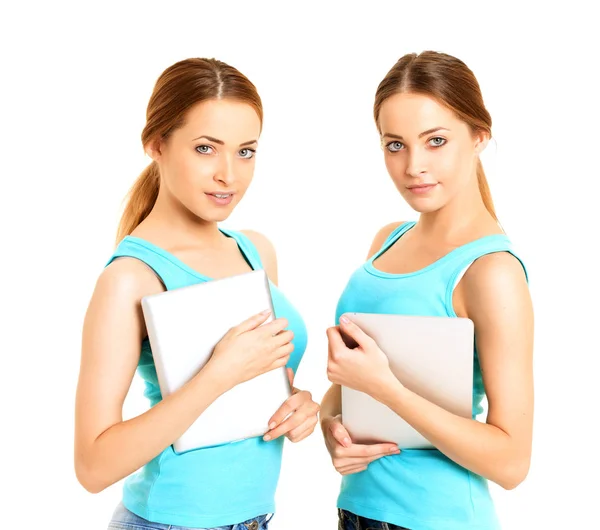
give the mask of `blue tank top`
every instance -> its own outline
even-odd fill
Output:
[[[375,460],[361,473],[344,476],[337,506],[361,516],[416,530],[488,530],[500,528],[486,480],[455,463],[437,450],[402,450],[399,455],[392,455]],[[353,273],[339,300],[336,312],[336,323],[344,312],[356,312],[456,317],[452,303],[452,293],[462,274],[474,260],[486,254],[505,251],[514,255],[509,239],[504,235],[488,235],[457,248],[425,268],[406,274],[390,274],[376,269],[372,263],[417,223],[412,222],[402,224],[392,232],[378,252]],[[485,393],[476,351],[474,357],[473,418],[483,411],[481,403]]]
[[[130,511],[150,521],[180,526],[207,528],[238,523],[260,515],[275,512],[274,496],[279,477],[284,437],[265,443],[260,436],[239,442],[177,454],[171,446],[125,480],[123,490],[123,503]],[[140,238],[127,236],[120,243],[107,265],[119,257],[132,257],[146,263],[158,276],[168,290],[212,280],[195,271],[170,253]],[[301,316],[276,286],[270,283],[275,316],[287,318],[289,327],[294,333],[294,350],[287,365],[295,372],[305,351],[307,340],[306,328]],[[152,407],[162,399],[149,343],[147,338],[141,345],[141,353],[137,370],[145,383],[145,394]],[[225,236],[235,239],[242,254],[253,270],[263,268],[257,249],[243,233],[220,229]]]

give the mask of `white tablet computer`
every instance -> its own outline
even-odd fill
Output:
[[[468,318],[418,316],[387,314],[346,313],[347,317],[373,338],[389,359],[391,370],[405,387],[449,411],[466,418],[472,418],[473,367],[474,353],[474,323]],[[401,449],[418,449],[433,448],[432,444],[393,411],[365,393],[342,387],[342,421],[355,443],[367,443],[388,442],[397,443]]]
[[[211,356],[215,346],[228,330],[250,317],[266,309],[273,309],[268,279],[264,270],[257,270],[234,276],[205,282],[148,296],[142,299],[142,307],[155,364],[161,394],[165,397],[180,388],[202,369]],[[291,394],[291,386],[284,367],[266,373],[236,386],[221,396],[211,404],[173,445],[175,452],[180,453],[199,448],[219,445],[262,435],[268,430],[268,420]],[[274,320],[273,313],[266,321]]]

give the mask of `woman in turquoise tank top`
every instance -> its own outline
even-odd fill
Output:
[[[268,371],[287,366],[291,381],[304,352],[307,340],[304,321],[277,286],[277,267],[274,249],[264,235],[251,231],[239,232],[220,228],[218,223],[226,219],[244,195],[253,177],[256,150],[263,119],[262,103],[254,85],[236,69],[215,59],[186,59],[167,68],[158,79],[147,108],[147,122],[142,134],[142,145],[152,161],[133,186],[119,228],[117,248],[98,280],[84,322],[81,363],[76,401],[75,468],[79,482],[90,492],[98,492],[124,478],[123,497],[113,516],[108,528],[202,529],[254,530],[267,528],[280,471],[284,435],[295,443],[311,434],[317,422],[318,406],[308,392],[294,389],[293,394],[271,418],[266,436],[177,454],[171,445],[214,400],[235,386]],[[140,303],[144,296],[264,267],[269,278],[276,319],[261,326],[270,315],[266,311],[234,326],[216,346],[211,358],[202,370],[179,390],[162,399]],[[136,369],[144,381],[151,409],[136,417],[123,422],[122,407]]]
[[[340,298],[335,318],[338,325],[327,330],[329,345],[328,376],[333,384],[322,401],[321,426],[334,466],[343,477],[338,502],[340,530],[393,529],[428,530],[498,529],[499,524],[488,489],[488,479],[509,490],[521,483],[529,472],[533,417],[533,313],[525,269],[499,226],[479,156],[491,137],[491,118],[483,103],[479,85],[470,69],[461,60],[442,53],[425,52],[403,56],[380,83],[375,97],[374,114],[388,171],[400,194],[419,215],[418,222],[388,224],[375,237],[366,261],[351,277]],[[372,339],[343,315],[352,312],[471,318],[475,328],[472,419],[452,414],[406,388],[392,373],[386,356]],[[390,443],[368,445],[354,444],[341,419],[341,385],[363,392],[390,408],[430,442],[435,449],[401,449]],[[359,346],[350,350],[341,338],[341,330],[353,338]],[[478,421],[483,397],[487,396],[488,412],[485,421]]]

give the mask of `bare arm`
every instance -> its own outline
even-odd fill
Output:
[[[76,399],[75,424],[75,469],[79,481],[89,492],[98,492],[132,473],[148,462],[176,440],[215,399],[239,382],[233,372],[239,376],[241,369],[226,371],[227,362],[210,362],[200,372],[178,391],[165,398],[145,413],[124,422],[122,416],[122,408],[139,360],[140,344],[146,333],[140,303],[142,296],[162,291],[162,287],[153,273],[143,263],[130,259],[119,259],[105,269],[98,281],[85,317],[83,333],[81,363]],[[281,330],[288,323],[283,319],[263,326],[265,336],[270,332]],[[277,340],[282,343],[281,355],[285,344],[291,337],[283,334]],[[247,363],[254,358],[249,349],[248,356],[237,364]],[[290,348],[277,365],[283,366],[289,356]],[[254,328],[265,320],[265,317],[255,318]],[[231,348],[241,347],[236,343]]]
[[[332,418],[341,414],[341,389],[340,385],[333,384],[324,396],[321,405],[321,426],[324,430],[323,421]],[[396,228],[403,223],[395,222],[387,225],[380,229],[376,235],[367,254],[367,260],[371,258],[380,249],[387,238]]]
[[[146,333],[140,305],[141,296],[162,291],[159,281],[143,264],[133,260],[121,259],[110,265],[99,278],[85,317],[83,332],[81,363],[76,399],[75,468],[78,479],[88,491],[98,492],[133,472],[156,456],[181,435],[207,406],[226,390],[225,386],[206,374],[194,379],[180,392],[174,393],[143,414],[127,421],[123,421],[122,408],[139,360],[140,344]]]
[[[322,400],[320,418],[321,416],[321,427],[324,432],[327,427],[327,421],[341,414],[341,386],[333,383],[325,394]]]
[[[327,449],[331,456],[334,467],[340,474],[345,475],[361,472],[366,469],[371,462],[380,458],[400,453],[397,445],[392,443],[371,444],[367,445],[353,443],[350,435],[342,423],[341,388],[340,384],[333,384],[326,393],[321,404],[321,410],[320,421],[324,439]],[[376,236],[369,251],[367,259],[379,250],[388,236],[401,223],[392,223],[381,229]],[[330,328],[327,332],[329,338],[331,332]],[[331,340],[329,353],[331,357]]]
[[[478,351],[489,407],[487,423],[460,417],[448,412],[408,390],[394,377],[389,376],[382,367],[379,371],[383,374],[376,385],[372,385],[368,393],[391,408],[450,458],[462,466],[497,483],[507,489],[515,488],[526,477],[530,464],[533,418],[533,312],[529,293],[522,267],[515,258],[505,252],[483,256],[471,266],[462,281],[463,285],[466,315],[474,321]],[[373,362],[377,361],[377,354],[367,339],[361,345],[366,350],[372,350]],[[364,338],[354,329],[353,338]]]
[[[515,258],[506,253],[498,253],[482,257],[474,263],[463,278],[466,316],[472,319],[475,325],[478,351],[489,408],[486,423],[458,417],[405,390],[391,392],[383,399],[452,460],[508,489],[514,488],[526,478],[530,464],[533,422],[533,311],[530,297],[522,267]]]
[[[294,375],[292,368],[287,368],[293,394],[274,414],[269,422],[269,429],[262,439],[266,441],[274,440],[283,435],[295,443],[302,441],[313,432],[318,420],[319,405],[313,400],[311,392],[293,387]],[[276,253],[274,246],[267,237],[260,233],[252,230],[241,231],[253,242],[257,249],[268,277],[274,285],[278,285],[278,271]]]

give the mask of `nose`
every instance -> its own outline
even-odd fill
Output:
[[[406,170],[407,175],[414,177],[418,177],[427,172],[427,167],[425,153],[420,152],[420,150],[416,149],[411,152],[409,156],[409,160],[407,165]]]
[[[234,169],[234,160],[233,156],[226,154],[222,154],[219,160],[219,164],[216,172],[214,176],[214,180],[226,186],[230,186],[235,180]]]

